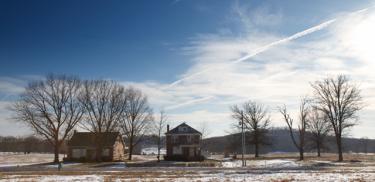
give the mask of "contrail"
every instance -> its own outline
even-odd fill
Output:
[[[333,19],[329,20],[312,27],[299,32],[294,34],[290,36],[271,43],[254,50],[253,52],[242,57],[230,63],[235,64],[241,62],[242,62],[259,54],[266,51],[275,46],[294,40],[305,36],[315,32],[323,29],[327,27],[333,23],[337,21],[336,17]],[[210,70],[215,69],[215,67],[211,67],[184,77],[175,81],[168,85],[168,86],[164,88],[167,89],[179,84],[184,81],[189,79],[197,75],[201,74]],[[366,8],[347,14],[350,15],[355,15],[353,14],[361,13],[368,10],[370,8]]]
[[[193,103],[201,102],[212,99],[213,98],[215,97],[213,96],[206,96],[208,97],[203,97],[198,99],[190,100],[186,102],[170,106],[166,107],[165,110],[170,110],[174,109],[188,105],[195,104]]]
[[[236,64],[242,62],[259,54],[266,51],[275,46],[294,40],[305,36],[315,32],[323,29],[327,27],[338,20],[335,18],[330,20],[329,20],[312,27],[299,32],[294,34],[290,36],[268,44],[257,49],[256,49],[251,53],[231,62],[231,64]],[[216,68],[217,67],[211,67],[184,77],[173,82],[163,89],[167,89],[179,84],[183,82],[184,81],[203,73]],[[209,100],[213,98],[213,96],[208,96],[202,98],[188,101],[184,103],[179,104],[167,107],[169,109],[173,109],[181,107],[195,103]],[[353,12],[347,14],[348,16],[353,15],[367,11],[370,8],[366,8]],[[373,6],[374,7],[369,7],[371,8],[375,7]]]
[[[285,43],[290,41],[307,35],[320,30],[328,26],[334,22],[336,21],[336,19],[332,19],[318,25],[305,30],[294,34],[293,35],[283,39],[273,42],[254,50],[255,51],[250,54],[248,54],[230,63],[235,64],[241,62],[242,62],[259,54],[266,51],[271,48],[278,45]],[[166,88],[170,88],[181,83],[182,82],[198,75],[213,69],[215,69],[215,67],[211,67],[184,77],[180,79],[175,81],[167,86]]]

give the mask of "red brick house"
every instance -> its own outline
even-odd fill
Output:
[[[202,134],[198,131],[186,124],[187,123],[182,123],[173,129],[169,131],[169,125],[167,126],[166,139],[166,147],[167,151],[165,157],[164,155],[165,160],[189,161],[199,161],[203,160],[203,156],[201,154],[201,140]]]
[[[102,133],[98,135],[94,133],[90,132],[75,132],[72,137],[68,143],[68,152],[66,160],[75,161],[79,160],[80,161],[95,161],[97,158],[96,152],[97,153],[98,140],[100,140],[102,144],[101,159],[103,161],[114,161],[123,159],[125,152],[125,147],[124,142],[119,132],[108,132]]]

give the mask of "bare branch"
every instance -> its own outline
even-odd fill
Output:
[[[342,150],[342,144],[341,140],[344,130],[353,126],[357,124],[358,118],[357,114],[363,107],[362,98],[360,94],[360,91],[356,85],[351,83],[347,77],[343,75],[338,75],[337,77],[331,78],[327,78],[320,81],[317,81],[311,85],[314,90],[315,98],[314,98],[318,109],[323,113],[330,123],[334,132],[338,149],[338,155],[339,161],[343,161]]]
[[[79,93],[81,88],[81,84],[80,80],[74,77],[70,77],[63,75],[51,75],[47,76],[45,80],[32,82],[25,88],[25,92],[21,95],[20,99],[15,103],[11,109],[15,112],[15,119],[24,122],[34,130],[38,134],[46,138],[55,148],[55,162],[58,162],[58,156],[59,148],[62,143],[69,135],[73,129],[82,119],[84,111],[77,99]]]

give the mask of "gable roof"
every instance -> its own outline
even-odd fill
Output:
[[[183,123],[179,125],[168,132],[165,133],[167,134],[200,134],[201,136],[201,132],[198,131],[185,123]],[[184,127],[187,129],[185,130],[179,130],[180,127]]]
[[[97,146],[96,134],[103,142],[103,147],[110,147],[114,145],[117,139],[117,137],[121,134],[118,132],[108,132],[97,134],[90,132],[75,132],[72,137],[68,143],[68,146],[74,146],[91,147],[95,147]]]

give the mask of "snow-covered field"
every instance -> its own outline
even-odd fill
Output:
[[[177,171],[176,174],[167,174],[155,175],[150,176],[146,174],[142,175],[136,174],[138,175],[131,176],[114,173],[110,173],[102,175],[30,175],[26,176],[22,175],[9,175],[0,180],[0,182],[13,181],[35,181],[48,182],[57,181],[61,182],[78,181],[102,182],[103,181],[177,181],[181,182],[196,181],[204,182],[221,181],[289,181],[329,181],[338,181],[343,182],[348,181],[375,181],[375,173],[353,173],[331,172],[301,171],[277,172],[268,172],[260,173],[228,171],[218,171],[220,172],[202,173],[195,173],[179,174]]]
[[[357,155],[346,156],[349,160],[340,163],[336,162],[329,157],[325,158],[310,158],[302,162],[290,157],[281,158],[272,156],[256,160],[247,160],[247,167],[241,167],[241,160],[233,160],[229,159],[213,160],[206,162],[213,162],[217,165],[210,167],[202,167],[158,166],[155,162],[155,166],[147,167],[129,167],[127,162],[97,163],[64,163],[63,171],[58,171],[56,165],[48,164],[53,158],[53,154],[27,154],[29,155],[9,153],[7,154],[2,153],[0,156],[0,182],[40,181],[44,182],[55,181],[65,182],[72,181],[152,181],[222,181],[349,181],[375,181],[375,164],[374,155]],[[154,164],[151,160],[156,160],[155,156],[149,155],[134,155],[135,160],[131,163],[146,162]],[[356,162],[351,159],[361,159]],[[31,166],[30,164],[40,164]]]

